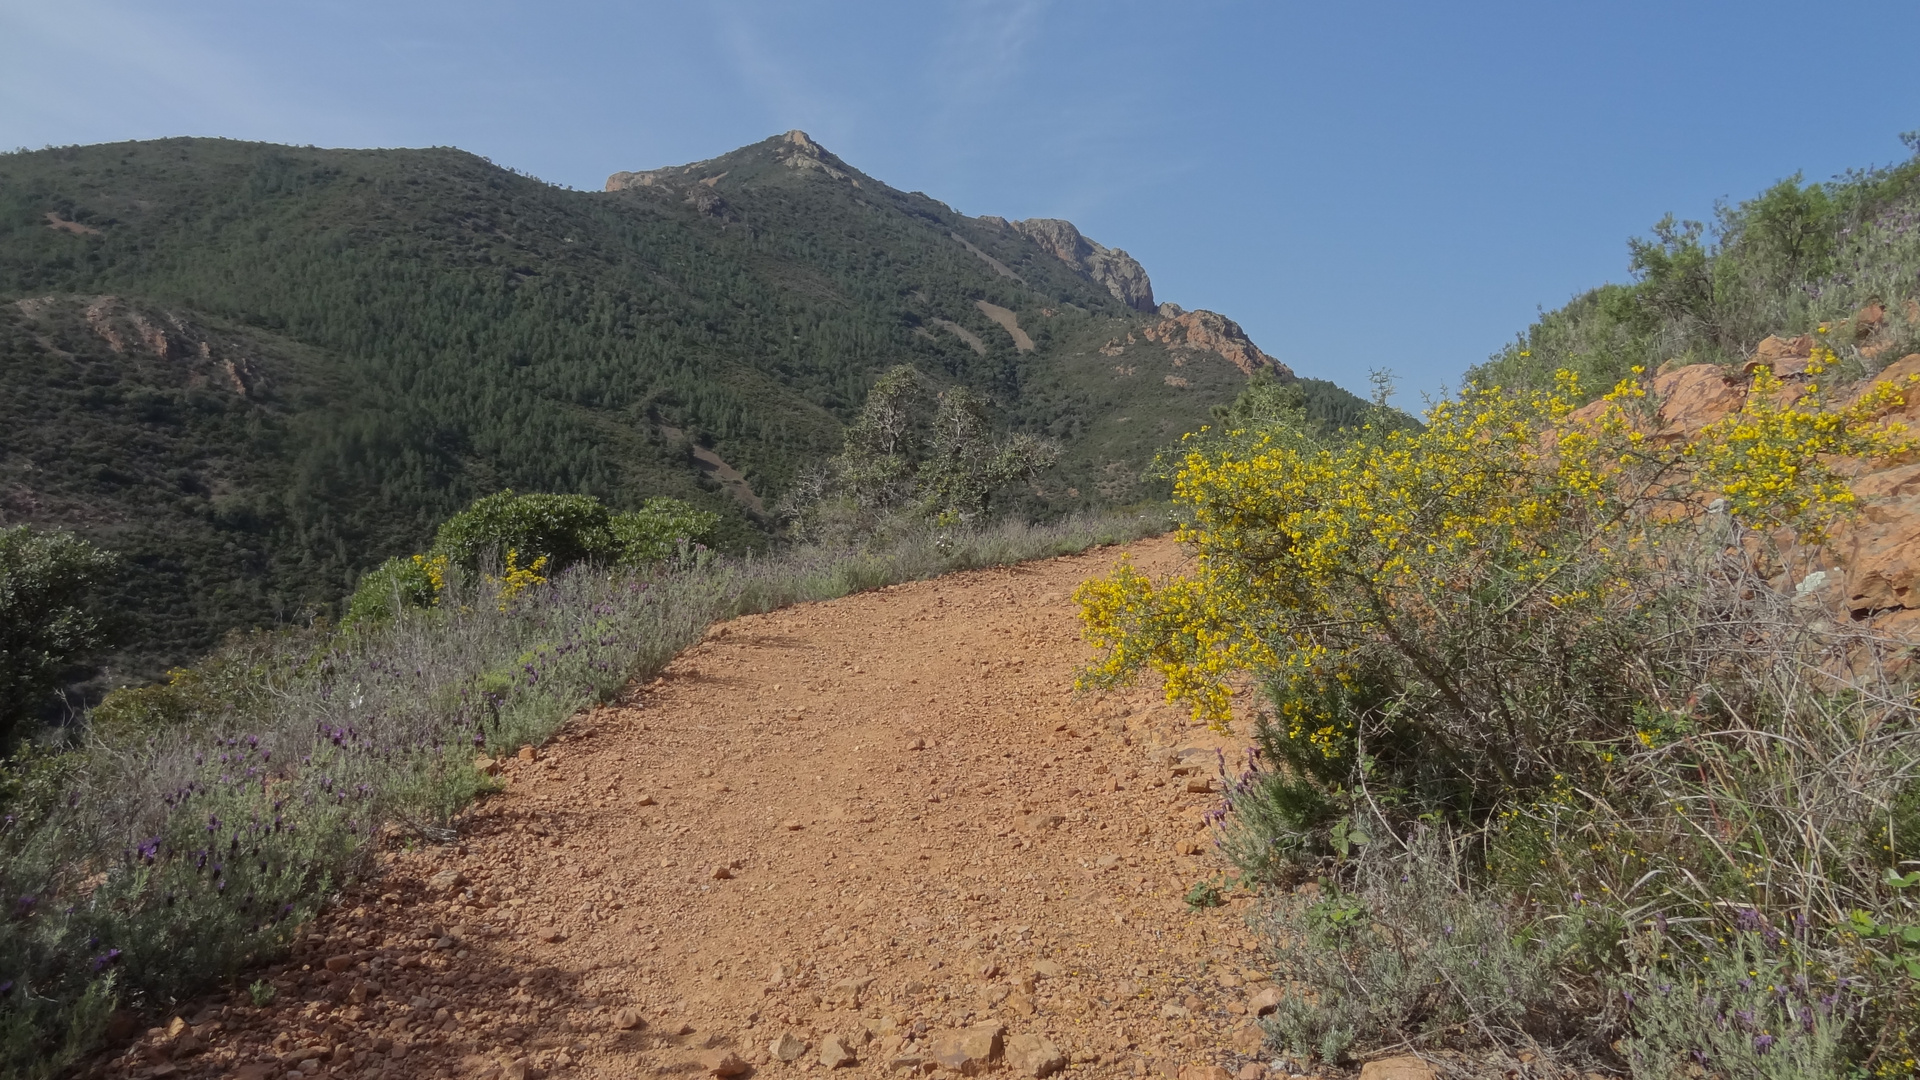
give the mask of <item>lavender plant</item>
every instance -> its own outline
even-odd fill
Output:
[[[192,688],[166,727],[105,729],[41,769],[7,801],[0,842],[0,1077],[50,1077],[92,1045],[110,1009],[152,1010],[273,956],[345,880],[366,872],[382,830],[393,825],[430,838],[446,838],[454,815],[489,783],[473,758],[545,740],[582,704],[610,699],[632,681],[648,679],[717,620],[955,570],[1047,556],[1140,537],[1165,528],[1165,518],[1140,515],[918,533],[883,548],[799,549],[761,558],[682,560],[643,572],[581,562],[501,604],[497,584],[454,576],[433,609],[400,608],[389,622],[337,634],[308,629],[241,640],[175,682]]]

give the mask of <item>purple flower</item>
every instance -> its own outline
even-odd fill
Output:
[[[1772,1035],[1763,1033],[1754,1037],[1753,1042],[1753,1047],[1756,1053],[1763,1055],[1769,1052],[1775,1041]]]

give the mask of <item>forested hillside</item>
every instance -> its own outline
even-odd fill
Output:
[[[905,361],[936,380],[984,390],[1008,427],[1058,439],[1063,460],[1025,500],[1032,514],[1146,497],[1142,471],[1158,448],[1200,423],[1263,366],[1290,377],[1223,317],[1154,303],[1144,269],[1062,223],[969,218],[920,193],[902,193],[856,171],[797,132],[696,165],[616,176],[605,193],[564,190],[454,149],[342,151],[187,138],[0,155],[0,523],[72,526],[128,559],[119,597],[123,675],[143,676],[203,651],[228,629],[330,611],[366,567],[420,545],[435,523],[476,496],[505,488],[595,494],[618,508],[667,493],[725,512],[732,544],[770,535],[777,525],[765,513],[800,470],[837,450],[840,431],[877,373]],[[1352,396],[1318,382],[1308,389],[1338,412]]]

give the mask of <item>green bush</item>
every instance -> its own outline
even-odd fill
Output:
[[[41,532],[24,525],[0,530],[0,751],[10,746],[43,709],[76,659],[102,643],[98,617],[87,609],[88,594],[103,584],[118,561],[111,555],[70,534]]]
[[[667,497],[655,497],[648,500],[641,509],[612,515],[608,523],[618,563],[635,566],[665,561],[681,554],[684,548],[710,543],[720,519],[718,514],[700,510],[683,501]]]
[[[609,511],[599,500],[589,495],[517,494],[509,490],[479,499],[441,525],[436,533],[433,550],[447,556],[454,565],[469,573],[504,565],[508,550],[516,552],[521,566],[545,556],[550,573],[591,558],[606,558],[616,550]]]
[[[404,608],[425,608],[433,605],[438,593],[428,560],[423,557],[394,557],[364,575],[348,603],[342,625],[351,626],[388,621]]]

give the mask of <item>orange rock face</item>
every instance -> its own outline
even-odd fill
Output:
[[[1851,617],[1888,625],[1920,616],[1920,594],[1920,462],[1909,456],[1876,461],[1836,462],[1837,468],[1850,475],[1851,485],[1860,502],[1860,513],[1834,530],[1830,548],[1838,558],[1843,591],[1840,603]],[[1747,379],[1728,376],[1721,368],[1703,363],[1668,372],[1654,379],[1659,439],[1671,443],[1685,442],[1741,406],[1747,392]],[[1881,412],[1881,421],[1903,424],[1920,434],[1920,390],[1911,389],[1910,378],[1920,375],[1919,354],[1903,358],[1853,389],[1844,399],[1854,402],[1880,384],[1890,383],[1903,389],[1903,404]],[[1806,336],[1790,340],[1769,337],[1758,346],[1747,372],[1764,365],[1783,378],[1803,373],[1814,339]],[[1787,392],[1797,395],[1802,387],[1792,385]]]
[[[1176,347],[1182,346],[1223,356],[1248,376],[1264,367],[1291,375],[1289,369],[1261,350],[1234,321],[1214,312],[1203,310],[1179,312],[1144,330],[1143,334],[1149,340]]]

